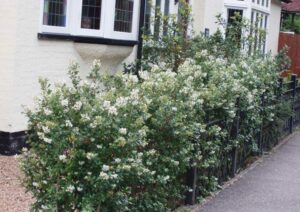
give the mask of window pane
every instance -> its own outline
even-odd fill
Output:
[[[115,15],[114,27],[114,31],[127,32],[131,32],[132,30],[133,12],[134,0],[116,0]]]
[[[166,19],[166,18],[169,14],[170,10],[169,12],[170,2],[169,0],[165,0],[164,10],[164,14],[165,18],[163,23],[163,34],[166,35],[167,35],[168,31],[168,19]]]
[[[81,24],[81,28],[91,29],[95,29],[99,30],[100,29],[101,15],[101,9],[102,1],[100,0],[82,0],[82,11]]]
[[[145,34],[151,34],[151,14],[152,6],[150,2],[150,1],[147,0],[146,2],[145,11],[145,21],[144,26],[145,30]]]
[[[43,23],[44,25],[57,26],[61,27],[65,27],[66,25],[66,16],[67,4],[67,0],[44,0],[44,4]]]

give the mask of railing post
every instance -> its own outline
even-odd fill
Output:
[[[185,204],[188,205],[194,205],[196,202],[196,196],[197,178],[197,168],[198,167],[194,166],[187,172],[187,185],[189,189],[186,194]]]
[[[239,134],[240,124],[240,100],[238,97],[237,102],[237,110],[235,122],[234,136],[232,137],[237,138]],[[238,150],[236,146],[234,146],[232,152],[232,161],[231,176],[234,177],[236,173],[237,169],[237,164]]]
[[[260,156],[263,155],[263,125],[264,127],[263,119],[260,127],[259,138],[258,137],[259,141],[258,139],[259,154]],[[264,103],[264,95],[262,95],[261,98],[261,108],[263,109],[265,104]],[[261,112],[262,114],[262,111]]]
[[[281,76],[279,79],[279,83],[278,96],[277,94],[278,98],[282,96],[283,88],[283,79]]]
[[[294,102],[296,94],[297,80],[297,75],[293,74],[291,77],[291,81],[292,81],[291,85],[292,93],[292,111],[294,111]],[[293,131],[293,125],[294,119],[292,114],[289,121],[289,132],[292,133]]]

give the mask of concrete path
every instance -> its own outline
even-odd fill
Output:
[[[214,198],[203,206],[193,211],[206,212],[300,212],[300,133],[295,133],[286,143],[281,146],[272,154],[263,159],[263,162],[259,164],[254,168],[250,170],[231,186],[222,191]]]

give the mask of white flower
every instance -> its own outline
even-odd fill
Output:
[[[83,188],[81,187],[77,187],[77,191],[79,192],[83,191]]]
[[[143,130],[139,130],[138,132],[141,137],[145,137],[146,135],[146,131],[142,129]]]
[[[82,165],[86,162],[83,161],[79,161],[79,165]]]
[[[149,79],[149,75],[148,71],[140,71],[139,74],[142,79],[147,80]]]
[[[109,171],[110,167],[107,165],[103,165],[102,167],[102,171]]]
[[[138,81],[138,79],[136,75],[130,74],[129,73],[129,77],[128,77],[130,81],[134,82],[132,83],[137,83]]]
[[[113,174],[109,177],[112,179],[114,179],[118,178],[118,175],[117,174]]]
[[[175,166],[178,166],[179,165],[179,161],[175,161],[173,162]]]
[[[127,134],[127,129],[125,128],[120,128],[119,131],[120,134],[125,135]]]
[[[70,120],[66,120],[65,125],[68,127],[73,127],[73,125]]]
[[[133,89],[130,94],[130,98],[134,100],[138,99],[139,95],[139,90],[137,89]]]
[[[46,108],[44,110],[45,115],[51,115],[52,113],[52,111]]]
[[[101,67],[101,61],[98,59],[96,59],[93,61],[92,68],[97,68]]]
[[[37,134],[39,138],[39,139],[44,140],[45,136],[44,133],[40,132],[37,132]]]
[[[88,85],[90,83],[86,80],[82,80],[79,82],[79,86],[82,87]]]
[[[117,108],[113,106],[112,106],[108,108],[108,113],[113,115],[117,115],[118,113],[117,112]]]
[[[129,171],[131,168],[131,166],[129,165],[123,165],[122,169]]]
[[[43,205],[41,205],[41,208],[45,210],[49,209],[47,206]]]
[[[97,127],[97,123],[95,122],[92,122],[92,124],[91,122],[89,126],[91,126],[89,127],[93,129]]]
[[[120,163],[121,161],[121,159],[117,158],[115,160],[116,163]]]
[[[72,185],[69,185],[66,190],[68,192],[72,193],[75,189],[76,188]]]
[[[36,182],[34,182],[31,184],[35,187],[38,187],[40,185]]]
[[[172,111],[176,112],[177,111],[177,107],[172,107]]]
[[[53,143],[52,142],[52,139],[44,137],[46,138],[42,139],[45,140],[43,141],[49,144]]]
[[[108,180],[109,179],[109,175],[108,174],[104,172],[100,172],[100,173],[99,177],[104,180]]]
[[[50,129],[46,126],[42,126],[42,130],[43,130],[45,134],[46,132],[46,134],[50,132]]]
[[[88,152],[86,156],[88,160],[90,160],[96,157],[96,154],[94,153],[89,152],[89,154]]]
[[[90,119],[91,118],[87,115],[89,114],[82,114],[81,116],[84,121],[89,121]]]
[[[77,101],[73,107],[75,111],[76,110],[79,111],[80,110],[82,106],[82,102],[81,101]]]
[[[120,97],[116,99],[115,107],[116,106],[117,107],[121,107],[125,106],[128,102],[128,97]]]
[[[65,107],[68,106],[69,103],[67,99],[63,99],[61,102],[61,105]]]
[[[66,157],[67,159],[66,155],[60,155],[59,158],[59,160],[64,161],[66,161]]]
[[[95,146],[99,149],[102,149],[102,145],[97,145]]]
[[[202,50],[200,53],[201,56],[207,56],[208,55],[208,51],[205,49],[206,50]]]
[[[155,149],[151,149],[148,153],[149,155],[153,155],[157,152],[156,151]]]
[[[170,179],[170,175],[169,177],[168,175],[164,177],[164,181],[166,181]]]
[[[108,109],[110,107],[111,103],[110,101],[104,101],[103,103],[103,107],[104,109]]]

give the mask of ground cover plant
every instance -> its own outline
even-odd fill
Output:
[[[166,37],[146,41],[145,51],[152,52],[151,48],[158,49],[157,54],[144,54],[143,60],[139,61],[142,69],[125,74],[117,74],[113,76],[102,74],[100,62],[95,60],[88,79],[81,79],[78,74],[80,69],[76,63],[72,64],[69,69],[70,83],[51,84],[47,79],[41,79],[41,94],[37,100],[34,109],[25,110],[28,120],[28,142],[30,149],[24,151],[21,161],[22,169],[25,175],[24,184],[36,199],[32,210],[81,211],[165,211],[173,209],[182,204],[186,193],[192,190],[185,183],[186,172],[195,165],[200,171],[199,188],[201,195],[205,195],[217,186],[217,180],[208,173],[209,169],[219,167],[225,153],[244,145],[251,146],[253,154],[257,151],[256,135],[262,123],[273,123],[278,112],[277,105],[279,68],[276,59],[270,55],[263,55],[258,52],[250,55],[237,44],[234,50],[226,51],[229,40],[219,33],[209,38],[201,36],[188,39],[185,33],[188,25],[178,27],[175,22],[170,21],[176,36]],[[233,138],[232,129],[238,112],[243,114],[239,136]],[[209,120],[222,120],[222,125],[216,123],[208,124]],[[184,6],[181,17],[185,17],[187,5],[181,2]]]

